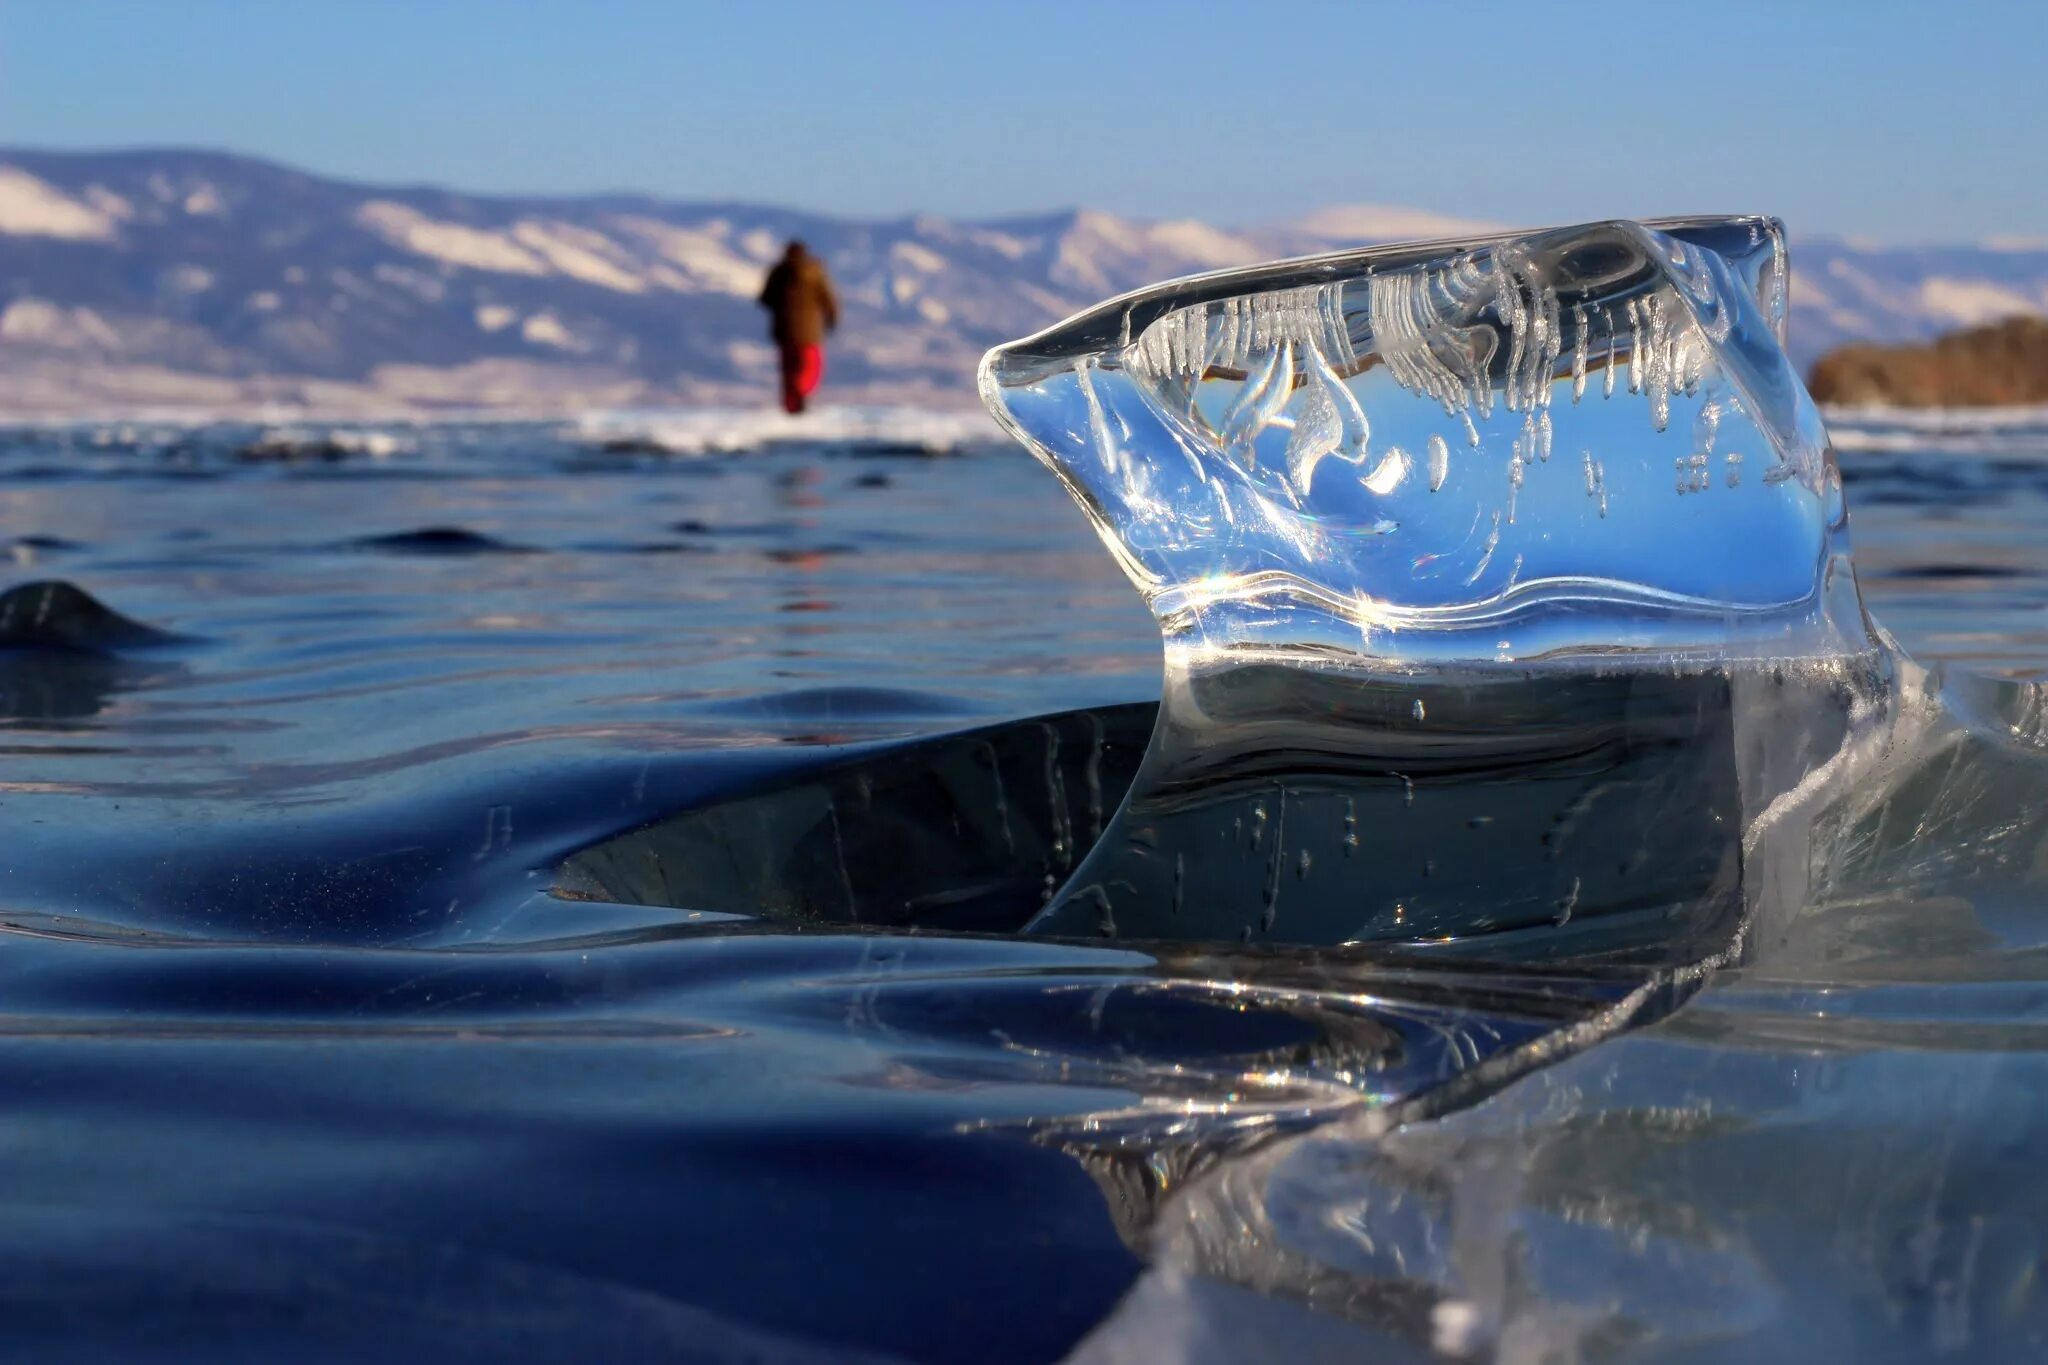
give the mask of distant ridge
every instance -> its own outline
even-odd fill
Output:
[[[1949,334],[1929,343],[1887,346],[1849,345],[1830,352],[1815,364],[1811,381],[1814,398],[1825,403],[1900,407],[2041,405],[2048,402],[2048,319],[2021,317]]]
[[[1328,206],[1293,220],[1275,225],[1277,230],[1330,239],[1389,240],[1444,238],[1483,235],[1502,231],[1511,225],[1443,215],[1406,207],[1369,204]]]
[[[1490,231],[1495,225],[1391,205],[1336,206],[1290,221],[1234,230],[1191,221],[1147,222],[1085,209],[973,222],[922,215],[862,221],[780,207],[635,195],[521,196],[349,183],[230,153],[173,149],[67,152],[0,148],[0,418],[295,409],[364,415],[466,409],[532,412],[762,399],[773,364],[753,294],[784,238],[801,235],[827,258],[844,292],[845,325],[831,352],[829,383],[835,399],[966,404],[980,353],[1108,295],[1172,276],[1374,241]],[[1916,342],[1959,327],[2048,311],[2048,242],[1890,248],[1794,240],[1793,349],[1803,362],[1845,341]]]

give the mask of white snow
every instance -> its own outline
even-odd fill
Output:
[[[1954,408],[1904,409],[1857,405],[1828,407],[1825,412],[1831,440],[1838,450],[1858,452],[1928,452],[2042,462],[2044,429],[2048,429],[2048,407],[2028,406],[1958,409]]]
[[[1124,252],[1136,252],[1144,246],[1144,230],[1141,224],[1119,218],[1113,215],[1093,210],[1081,210],[1075,214],[1070,240],[1075,237],[1091,239],[1093,243]]]
[[[433,219],[405,205],[390,201],[369,201],[356,210],[355,221],[394,246],[433,259],[468,268],[501,273],[540,276],[550,274],[548,265],[501,233]]]
[[[965,233],[966,239],[974,244],[988,248],[1009,259],[1016,260],[1024,256],[1030,248],[1028,243],[1012,235],[988,229],[972,229]]]
[[[512,229],[512,239],[541,258],[557,272],[565,276],[619,292],[635,294],[644,292],[648,286],[642,278],[619,264],[620,247],[603,234],[564,223],[523,220]]]
[[[1924,432],[1991,432],[2026,429],[2038,430],[2048,424],[2048,405],[2021,405],[1978,407],[1938,407],[1904,408],[1875,405],[1829,405],[1825,412],[1830,423],[1877,423],[1887,427],[1908,428]]]
[[[27,298],[12,302],[0,316],[0,339],[35,343],[65,349],[98,347],[112,350],[119,347],[119,336],[116,330],[90,309],[62,307],[47,300]]]
[[[683,271],[681,280],[663,280],[672,288],[730,294],[751,298],[761,289],[765,275],[762,264],[736,252],[726,238],[728,226],[720,221],[697,228],[679,227],[650,218],[629,215],[611,221],[614,228],[637,239],[645,248]]]
[[[898,264],[927,273],[936,273],[945,269],[948,264],[947,260],[936,252],[917,243],[904,241],[894,244],[890,250],[890,258]]]
[[[1452,216],[1407,207],[1375,204],[1327,206],[1281,226],[1313,236],[1337,240],[1382,241],[1477,236],[1504,231],[1504,225],[1490,221]]]
[[[742,251],[758,262],[771,262],[779,256],[784,243],[773,233],[764,228],[756,228],[749,231],[737,239],[737,244]]]
[[[745,408],[709,407],[679,411],[622,410],[587,414],[578,424],[582,435],[594,443],[625,437],[639,437],[680,456],[755,450],[788,441],[848,446],[877,442],[919,447],[933,454],[950,454],[968,448],[1001,447],[1008,443],[991,418],[979,408],[949,411],[876,405],[825,405],[793,418],[764,405]]]
[[[529,316],[521,326],[521,336],[529,343],[548,346],[558,349],[574,351],[583,349],[576,338],[552,313],[546,311]]]
[[[248,295],[244,305],[253,312],[275,312],[281,305],[281,297],[274,291],[264,290]]]
[[[517,319],[517,310],[503,305],[487,305],[476,308],[474,316],[478,328],[487,333],[495,333],[505,328]]]
[[[1176,221],[1156,224],[1144,233],[1144,241],[1148,246],[1174,253],[1187,262],[1206,267],[1227,267],[1253,263],[1261,259],[1261,250],[1247,240],[1194,221]]]
[[[188,193],[183,202],[184,211],[191,216],[225,216],[225,206],[214,187],[202,184]]]
[[[1955,324],[1975,325],[2039,311],[2034,301],[2023,295],[1987,281],[1938,277],[1923,280],[1917,292],[1918,301],[1926,311]]]
[[[1195,222],[1141,223],[1094,211],[1077,212],[1072,228],[1060,237],[1051,274],[1057,282],[1094,293],[1114,292],[1118,283],[1136,272],[1165,277],[1202,270],[1256,263],[1270,254],[1251,241]]]
[[[0,166],[0,235],[37,236],[80,241],[110,241],[116,236],[113,217],[104,210],[70,197],[40,179],[12,166]]]

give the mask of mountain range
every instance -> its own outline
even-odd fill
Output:
[[[707,402],[762,402],[774,363],[754,295],[785,239],[801,236],[827,261],[840,286],[844,315],[827,378],[838,400],[970,402],[973,367],[986,347],[1036,330],[1102,297],[1176,275],[1379,241],[1487,230],[1495,226],[1396,207],[1340,206],[1289,221],[1232,230],[1192,221],[1141,221],[1086,209],[970,222],[924,215],[864,221],[771,206],[626,195],[511,196],[349,183],[238,155],[185,150],[78,152],[0,149],[0,417],[276,409],[364,415],[467,409],[537,412]],[[1801,367],[1844,341],[1909,342],[2008,316],[2048,313],[2048,239],[1904,248],[1799,236],[1794,228],[1791,337]]]

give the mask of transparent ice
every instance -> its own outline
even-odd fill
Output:
[[[1755,879],[1740,844],[1745,831],[1822,758],[1884,666],[1856,594],[1839,473],[1817,413],[1780,347],[1787,273],[1781,226],[1765,218],[1592,224],[1479,241],[1384,248],[1195,278],[1130,295],[988,355],[980,377],[989,406],[1064,481],[1159,618],[1167,647],[1163,707],[1140,773],[1110,831],[1031,927],[1046,934],[1303,943],[1396,942],[1443,954],[1618,960],[1674,968],[1707,961],[1736,942]]]
[[[993,412],[1064,480],[1178,647],[1215,651],[1325,649],[1389,664],[1525,660],[1589,652],[1809,657],[1864,648],[1861,617],[1847,572],[1841,488],[1819,417],[1780,348],[1787,280],[1781,227],[1772,219],[1603,223],[1472,242],[1383,248],[1200,277],[1124,296],[986,357],[980,387]]]

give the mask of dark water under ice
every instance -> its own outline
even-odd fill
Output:
[[[1371,952],[1007,939],[1102,832],[1144,747],[1161,668],[1156,628],[1055,482],[1018,450],[970,433],[936,459],[877,419],[853,434],[675,455],[581,429],[448,425],[260,441],[257,428],[0,431],[0,589],[63,581],[0,601],[0,1340],[18,1358],[534,1358],[1056,1360],[1426,1357],[1431,1348],[1516,1358],[2038,1358],[2048,1345],[2047,909],[1952,894],[1831,917],[1817,940],[1717,979],[1674,1013],[1387,1134],[1373,1117],[1609,1008],[1631,988],[1625,974],[1390,961]],[[1865,600],[1911,654],[2017,680],[2048,678],[2048,419],[1838,420]],[[1996,832],[1934,823],[1914,832],[1931,858]]]

